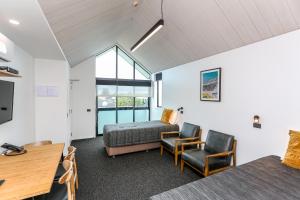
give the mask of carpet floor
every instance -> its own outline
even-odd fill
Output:
[[[147,152],[140,152],[116,156],[116,158],[107,157],[104,147],[102,137],[98,137],[94,139],[90,139],[73,141],[72,144],[77,148],[76,157],[78,165],[79,187],[76,198],[78,200],[145,200],[154,195],[199,179],[202,177],[193,171],[187,167],[186,167],[183,175],[180,174],[180,167],[175,167],[172,155],[166,152],[162,158],[158,149]]]

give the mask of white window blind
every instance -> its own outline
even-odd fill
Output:
[[[132,86],[124,86],[106,85],[99,85],[97,88],[98,97],[99,96],[115,97],[117,96],[136,97],[151,97],[151,87]]]

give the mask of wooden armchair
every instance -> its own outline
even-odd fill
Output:
[[[161,134],[161,156],[163,155],[163,151],[164,149],[174,154],[175,158],[175,165],[177,165],[178,159],[178,155],[182,154],[181,153],[181,144],[183,143],[196,141],[200,141],[201,139],[201,131],[200,126],[184,122],[183,126],[181,131],[163,132]]]
[[[206,142],[198,141],[187,143],[182,143],[181,173],[183,173],[185,163],[191,167],[205,176],[205,177],[218,172],[223,171],[231,167],[231,160],[233,160],[232,164],[235,168],[236,164],[236,148],[237,142],[234,138],[234,136],[229,135],[222,133],[210,130],[207,137]],[[186,147],[193,146],[198,145],[196,149],[185,150]],[[204,148],[202,150],[201,145],[204,145]]]

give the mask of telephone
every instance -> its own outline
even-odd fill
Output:
[[[24,151],[24,148],[22,147],[16,146],[11,144],[5,143],[0,147],[7,149],[8,150],[10,150],[16,152],[20,152]]]

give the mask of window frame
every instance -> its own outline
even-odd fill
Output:
[[[107,85],[124,86],[145,87],[150,87],[151,89],[151,73],[147,70],[139,63],[125,52],[125,51],[121,49],[116,45],[112,48],[116,48],[116,78],[100,78],[96,77],[96,136],[101,135],[104,133],[99,133],[98,126],[98,115],[99,111],[104,111],[115,110],[116,114],[116,123],[118,123],[118,111],[121,110],[132,110],[133,112],[133,122],[135,122],[135,110],[148,110],[148,119],[150,122],[151,112],[151,97],[147,97],[148,99],[148,103],[147,107],[136,107],[136,98],[140,98],[138,97],[133,97],[133,107],[118,107],[118,96],[116,93],[116,107],[114,108],[99,108],[98,105],[98,97],[97,86],[100,85]],[[119,79],[118,74],[118,66],[119,68],[118,61],[118,52],[122,50],[122,53],[126,54],[129,58],[133,60],[133,79]],[[148,80],[144,80],[136,79],[135,80],[136,64],[143,70],[147,73],[149,74],[149,76]],[[97,55],[98,56],[99,56],[107,51],[111,49],[111,48],[103,52]]]

